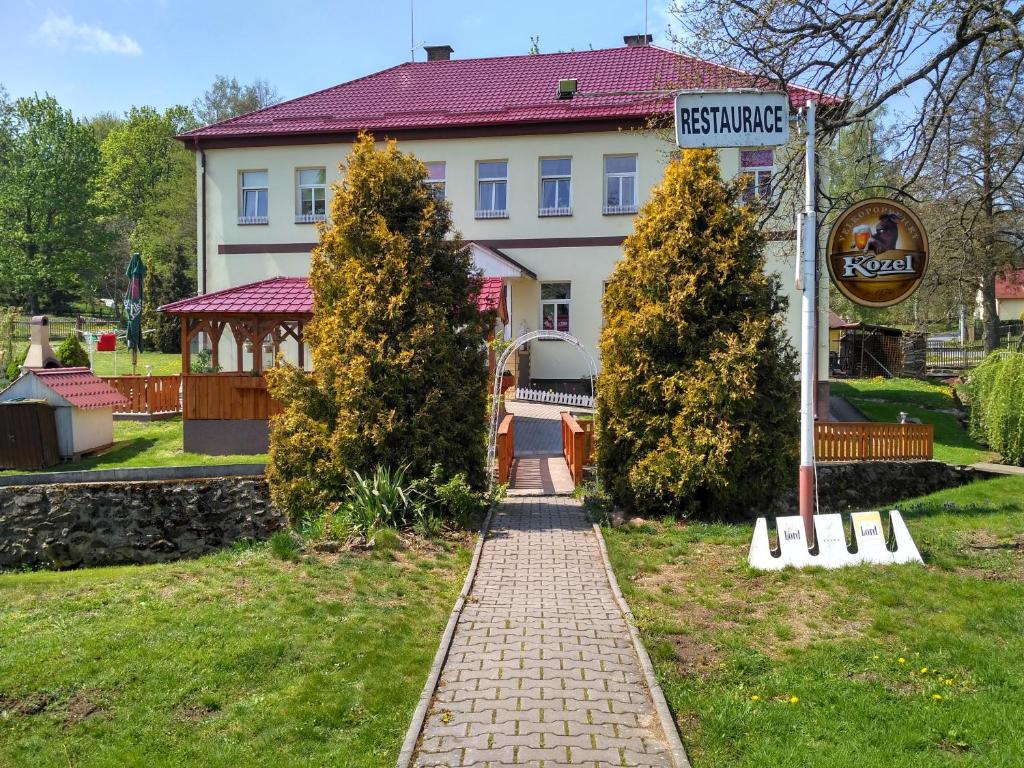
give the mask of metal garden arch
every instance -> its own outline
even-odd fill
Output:
[[[499,410],[497,406],[499,401],[501,380],[505,365],[512,354],[525,344],[535,340],[555,340],[564,341],[576,347],[586,356],[590,369],[591,397],[595,396],[594,380],[597,375],[597,367],[595,359],[580,341],[574,336],[566,332],[551,330],[536,330],[520,335],[505,349],[496,363],[492,392],[492,409],[488,443],[487,464],[489,487],[493,487],[496,473],[496,445]]]

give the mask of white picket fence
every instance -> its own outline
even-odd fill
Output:
[[[594,408],[594,398],[587,395],[571,394],[523,388],[517,388],[515,395],[516,400],[566,405],[570,406],[590,408]]]

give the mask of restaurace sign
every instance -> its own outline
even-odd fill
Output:
[[[737,91],[680,92],[676,95],[675,104],[676,137],[678,146],[685,148],[723,147],[765,147],[786,144],[789,136],[789,98],[785,92]]]
[[[843,295],[859,305],[873,307],[888,307],[905,300],[916,290],[926,271],[928,260],[927,235],[919,219],[909,208],[890,200],[870,199],[855,204],[841,214],[834,225],[829,237],[827,263],[832,280]]]

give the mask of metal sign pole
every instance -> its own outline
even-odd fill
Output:
[[[815,497],[814,450],[815,349],[817,344],[815,308],[816,302],[816,208],[815,145],[815,103],[808,100],[805,111],[805,153],[805,206],[802,232],[797,235],[802,241],[802,248],[798,246],[798,253],[802,258],[801,397],[799,495],[799,509],[808,544],[814,541],[814,501]]]

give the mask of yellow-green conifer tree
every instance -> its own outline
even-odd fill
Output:
[[[604,296],[605,327],[599,340],[602,359],[597,411],[598,459],[602,478],[617,503],[638,513],[709,517],[733,516],[764,508],[784,486],[795,481],[798,417],[795,356],[780,327],[784,305],[773,279],[765,274],[764,241],[753,211],[739,204],[739,186],[721,181],[716,153],[711,150],[686,151],[668,164],[664,178],[638,216]]]
[[[309,278],[314,300],[314,319],[307,331],[314,367],[312,376],[287,367],[276,370],[270,377],[272,393],[285,404],[285,412],[272,420],[269,477],[274,500],[295,519],[340,496],[349,470],[368,471],[379,465],[408,467],[407,477],[426,477],[434,464],[440,464],[446,477],[462,472],[478,487],[484,480],[486,386],[485,333],[493,318],[479,312],[475,300],[481,284],[461,238],[453,236],[449,204],[436,200],[425,185],[426,169],[414,156],[400,152],[393,141],[378,150],[370,135],[361,135],[345,166],[344,180],[334,188],[330,225],[323,229],[313,254]]]

